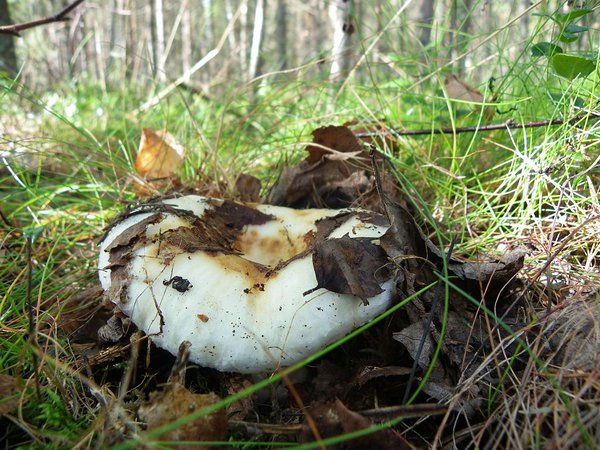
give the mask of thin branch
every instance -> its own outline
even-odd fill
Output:
[[[51,23],[67,21],[71,18],[66,16],[75,8],[85,0],[77,0],[62,9],[62,10],[52,16],[23,23],[0,26],[0,34],[8,34],[20,37],[20,32],[24,30],[44,25]]]
[[[513,121],[512,119],[504,123],[476,126],[435,128],[412,130],[387,129],[367,132],[355,133],[355,136],[359,138],[374,137],[385,135],[389,135],[397,137],[402,136],[414,136],[440,134],[454,134],[505,129],[522,129],[561,125],[568,122],[577,122],[584,119],[589,118],[595,119],[600,117],[600,113],[596,112],[590,112],[565,119],[557,119],[519,123]]]
[[[0,218],[5,225],[9,228],[14,228],[14,226],[10,221],[6,215],[4,213],[0,207]]]

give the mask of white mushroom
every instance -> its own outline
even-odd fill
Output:
[[[198,364],[224,371],[255,373],[290,365],[319,350],[382,313],[391,305],[393,281],[385,268],[386,256],[378,245],[378,239],[389,227],[383,216],[364,210],[291,209],[267,205],[250,204],[191,196],[186,196],[143,205],[123,215],[114,224],[100,243],[99,278],[108,298],[159,346],[176,355],[182,341],[191,341],[190,360]],[[345,274],[352,290],[336,289],[340,277]],[[342,253],[364,253],[368,255],[338,255],[336,243],[341,243]],[[335,267],[328,271],[332,258]],[[331,285],[337,292],[323,288]]]

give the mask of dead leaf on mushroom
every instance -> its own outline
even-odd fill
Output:
[[[148,180],[171,177],[180,169],[183,164],[185,156],[185,148],[179,144],[171,134],[166,131],[153,131],[144,127],[141,139],[135,164],[135,170],[139,175]]]
[[[316,287],[306,292],[305,295],[319,288],[324,288],[330,291],[345,294],[352,294],[362,299],[364,303],[368,304],[367,298],[375,296],[383,291],[377,280],[377,273],[384,268],[387,262],[387,256],[380,246],[373,244],[371,239],[351,238],[347,235],[341,238],[321,241],[315,245],[313,256],[313,264],[318,283]]]

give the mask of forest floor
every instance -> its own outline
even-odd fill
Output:
[[[473,102],[455,102],[439,89],[432,97],[406,89],[391,101],[389,93],[353,87],[333,105],[316,87],[304,85],[266,92],[258,103],[218,104],[188,93],[161,103],[149,112],[132,113],[144,99],[133,94],[96,94],[92,86],[83,96],[38,98],[23,90],[5,91],[15,108],[2,111],[0,186],[0,350],[0,427],[5,447],[92,448],[192,447],[194,442],[230,448],[456,448],[598,448],[600,444],[600,205],[598,200],[600,131],[597,91],[583,82],[541,106],[539,97],[514,93],[489,109]],[[398,294],[390,311],[299,364],[258,377],[222,372],[185,363],[185,349],[178,357],[156,347],[132,325],[112,327],[113,309],[97,279],[97,244],[111,221],[127,207],[158,197],[191,193],[238,200],[275,203],[293,208],[358,206],[381,212],[393,223],[410,223],[412,251],[394,259]],[[401,252],[403,239],[398,232],[389,252]],[[99,330],[116,334],[109,339],[99,338]],[[423,136],[409,136],[406,130],[423,130]],[[147,151],[145,163],[136,155]]]

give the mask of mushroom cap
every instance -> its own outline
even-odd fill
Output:
[[[108,298],[159,346],[175,354],[183,340],[191,342],[190,361],[226,372],[259,373],[290,365],[314,353],[384,312],[392,303],[393,280],[385,271],[373,273],[378,293],[367,298],[347,293],[333,292],[320,286],[313,262],[316,245],[324,240],[361,238],[378,249],[378,239],[389,227],[382,215],[357,209],[334,210],[324,209],[297,210],[281,207],[220,200],[191,195],[141,205],[116,221],[100,243],[99,278]]]

